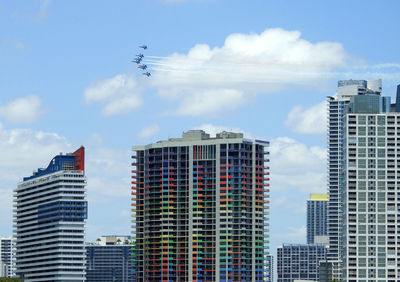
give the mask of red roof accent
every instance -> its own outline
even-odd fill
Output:
[[[72,154],[75,158],[75,170],[82,171],[84,172],[85,170],[85,147],[81,146],[79,149],[72,153]]]

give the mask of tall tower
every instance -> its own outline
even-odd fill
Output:
[[[307,201],[307,244],[314,244],[316,240],[314,240],[316,236],[327,236],[327,214],[328,200],[329,198],[327,194],[317,194],[315,193],[310,195],[310,200]]]
[[[270,143],[259,140],[250,140],[243,138],[243,134],[226,132],[219,133],[214,139],[201,130],[193,130],[183,133],[182,138],[175,138],[143,146],[133,147],[134,155],[132,188],[135,223],[135,273],[137,281],[219,281],[234,280],[261,281],[265,278],[266,256],[269,252],[269,242],[267,217],[269,206],[268,161],[266,148]]]
[[[73,153],[64,155],[60,154],[54,157],[46,169],[40,169],[29,177],[25,177],[14,191],[14,231],[16,239],[16,275],[26,282],[33,281],[85,281],[86,254],[84,242],[85,228],[85,221],[87,217],[86,180],[84,173],[84,146]]]
[[[381,80],[374,80],[370,81],[362,80],[342,80],[338,82],[338,88],[335,97],[328,97],[327,103],[328,125],[328,192],[329,196],[328,209],[328,225],[329,247],[327,256],[329,260],[341,262],[343,245],[341,238],[343,233],[343,198],[345,179],[344,171],[345,159],[344,146],[345,113],[352,97],[359,96],[365,96],[366,92],[380,96],[381,90]]]
[[[344,163],[344,123],[345,111],[351,97],[365,93],[367,88],[367,81],[363,80],[344,80],[338,82],[338,89],[335,97],[328,97],[327,103],[328,125],[328,192],[329,196],[328,211],[328,224],[329,248],[327,256],[329,260],[341,261],[341,254],[342,244],[340,239],[343,227],[342,218],[342,197],[344,181],[343,171]]]
[[[400,112],[390,112],[390,98],[370,94],[351,98],[345,118],[344,152],[345,156],[344,171],[345,178],[343,198],[343,205],[344,213],[343,222],[346,227],[343,231],[343,281],[398,281],[400,277],[400,262],[399,249],[400,241],[398,225],[400,221],[399,191],[400,179]],[[395,103],[391,108],[396,109]]]
[[[400,278],[399,268],[400,264],[397,247],[400,243],[400,239],[397,235],[396,223],[400,222],[399,211],[397,204],[400,200],[397,190],[400,183],[397,169],[400,162],[398,153],[400,128],[399,100],[394,104],[390,104],[390,97],[382,97],[381,81],[340,81],[337,95],[328,99],[328,121],[329,129],[328,138],[329,192],[330,198],[328,216],[329,234],[330,238],[329,259],[337,259],[343,271],[341,278],[345,281],[396,281]]]

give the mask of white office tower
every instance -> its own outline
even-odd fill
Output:
[[[40,169],[29,177],[25,177],[14,192],[14,231],[16,239],[16,276],[20,278],[25,282],[36,281],[85,281],[86,257],[86,252],[84,243],[85,223],[87,216],[87,209],[84,168],[84,148],[82,147],[73,153],[65,155],[58,155],[52,159],[47,169]]]
[[[14,255],[15,239],[11,237],[0,237],[0,277],[7,277],[9,278],[15,276],[15,259]]]

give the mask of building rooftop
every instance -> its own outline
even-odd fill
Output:
[[[317,201],[328,201],[329,199],[329,195],[325,193],[314,193],[310,194],[310,200]]]
[[[221,139],[226,139],[243,138],[243,133],[238,133],[223,131],[221,133],[217,133],[215,137],[210,137],[210,134],[209,134],[202,130],[190,130],[182,133],[182,138],[171,138],[167,141],[185,141],[200,140]],[[164,142],[166,141],[160,141],[156,143]]]
[[[228,139],[233,142],[247,142],[252,143],[252,140],[246,139],[244,138],[244,134],[240,133],[224,131],[217,133],[215,137],[209,137],[211,135],[202,130],[190,130],[182,133],[182,138],[170,138],[167,140],[162,140],[155,143],[150,144],[143,146],[134,146],[132,150],[140,150],[152,148],[158,148],[166,146],[172,146],[179,142],[179,146],[191,145],[198,144],[204,144],[204,145],[216,143],[223,143]],[[269,142],[261,140],[253,140],[257,143],[265,146],[269,146]]]
[[[61,153],[53,158],[50,162],[47,168],[40,168],[36,171],[33,172],[32,176],[22,178],[24,182],[35,178],[55,172],[64,170],[79,171],[84,171],[84,161],[85,149],[82,145],[79,149],[72,153],[63,154]]]
[[[88,243],[88,245],[99,246],[106,246],[125,245],[129,245],[131,242],[131,236],[123,235],[109,235],[105,236],[98,237],[95,243]]]

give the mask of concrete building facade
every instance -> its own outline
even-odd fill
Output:
[[[15,248],[15,239],[12,237],[0,237],[0,277],[6,277],[10,278],[15,276],[15,254],[14,256]]]
[[[230,280],[263,281],[265,277],[265,255],[269,254],[268,215],[269,204],[268,147],[269,143],[261,140],[250,140],[243,138],[243,134],[227,132],[218,133],[214,139],[200,129],[184,132],[182,138],[175,138],[143,146],[134,147],[132,185],[133,203],[135,241],[135,273],[137,281],[166,281],[170,280],[185,281],[225,281]]]
[[[347,113],[346,118],[346,136],[345,141],[346,162],[345,167],[346,181],[345,186],[346,190],[344,202],[344,223],[346,227],[343,236],[344,245],[343,262],[344,274],[343,278],[347,281],[398,281],[400,277],[400,239],[398,232],[397,225],[400,221],[400,196],[398,188],[400,184],[400,145],[400,113],[362,114]]]
[[[342,271],[341,275],[334,278],[352,282],[361,281],[398,281],[400,275],[398,270],[400,266],[398,259],[400,254],[397,246],[400,244],[396,223],[400,222],[398,204],[400,197],[397,193],[397,187],[400,183],[397,169],[400,156],[398,153],[400,129],[399,111],[400,107],[400,92],[398,87],[396,103],[390,104],[390,97],[381,96],[382,89],[380,80],[372,81],[339,81],[337,96],[328,99],[328,161],[329,183],[328,230],[330,242],[328,257],[336,269],[335,258]]]
[[[16,275],[26,282],[35,281],[85,281],[86,255],[84,242],[85,228],[85,222],[87,217],[86,180],[84,173],[84,148],[80,147],[76,152],[64,155],[60,154],[54,157],[46,169],[40,169],[29,177],[25,177],[14,191],[14,230],[16,241]]]
[[[319,262],[326,259],[327,248],[326,245],[312,244],[284,244],[277,248],[277,282],[292,282],[296,280],[305,280],[318,281],[319,277]]]

